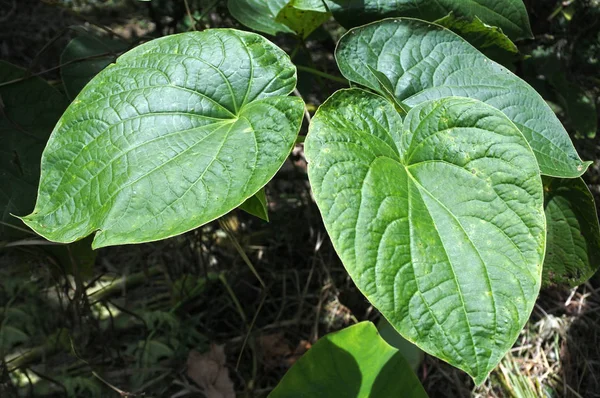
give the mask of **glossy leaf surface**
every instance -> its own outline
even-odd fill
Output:
[[[33,209],[40,175],[40,161],[44,147],[54,126],[67,106],[66,98],[42,79],[34,77],[0,87],[0,137],[2,141],[0,152],[0,221],[22,228],[26,228],[21,221],[10,214],[25,214]],[[0,83],[4,83],[25,77],[25,70],[0,60]],[[0,239],[15,238],[28,235],[10,226],[0,225]]]
[[[596,209],[593,197],[584,181],[580,178],[576,179],[564,179],[544,178],[545,196],[545,210],[547,221],[547,247],[544,265],[543,281],[545,285],[557,284],[561,285],[576,286],[588,280],[600,268],[600,234]]]
[[[316,398],[345,397],[389,397],[426,398],[427,395],[410,366],[398,351],[383,340],[371,322],[362,322],[337,332],[328,334],[322,338],[302,357],[296,362],[269,396],[269,398],[305,397]]]
[[[434,1],[426,0],[399,0],[391,1],[369,0],[324,0],[336,19],[347,28],[361,25],[388,17],[411,17],[433,22],[451,13],[459,17],[464,17],[472,21],[476,16],[487,24],[501,28],[511,39],[515,40],[533,37],[526,8],[521,0],[438,0]]]
[[[536,160],[526,140],[512,122],[496,109],[479,101],[454,97],[424,102],[411,109],[403,123],[391,102],[375,94],[353,89],[338,92],[322,105],[314,117],[305,144],[309,176],[315,198],[336,251],[358,288],[404,337],[426,351],[469,373],[479,385],[513,344],[531,312],[540,287],[545,240],[545,226],[542,185]]]
[[[379,78],[372,73],[373,69],[385,74],[392,85],[396,98],[412,108],[425,101],[451,96],[469,97],[480,100],[500,110],[513,121],[521,131],[534,151],[542,173],[546,175],[573,178],[584,173],[590,162],[582,162],[564,128],[553,112],[539,94],[525,82],[500,65],[490,60],[463,39],[452,32],[436,25],[413,19],[398,18],[386,20],[351,30],[341,39],[336,51],[336,58],[342,74],[349,80],[381,92]]]
[[[94,247],[159,240],[191,230],[236,208],[265,185],[282,165],[293,147],[303,117],[303,104],[300,98],[287,96],[296,86],[296,70],[284,52],[259,35],[228,29],[216,29],[202,32],[193,32],[156,39],[127,52],[93,79],[67,110],[55,128],[42,159],[42,173],[36,209],[23,220],[42,236],[54,241],[71,242],[95,232]]]
[[[90,33],[91,32],[82,31],[79,36],[70,41],[61,55],[60,63],[64,65],[61,69],[61,75],[67,95],[70,99],[74,99],[83,88],[93,77],[107,66],[116,60],[117,54],[124,51],[129,47],[127,43]]]

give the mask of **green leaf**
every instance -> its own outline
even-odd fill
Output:
[[[262,32],[267,34],[274,35],[278,33],[294,33],[294,30],[283,23],[276,21],[277,16],[290,0],[228,0],[228,8],[231,15],[242,24],[256,31]]]
[[[576,179],[566,179],[544,178],[545,200],[545,210],[547,221],[547,247],[544,263],[543,284],[548,285],[558,284],[576,286],[588,280],[600,267],[600,235],[597,212],[593,197],[584,181],[580,178]]]
[[[74,99],[87,83],[98,73],[117,59],[117,54],[127,49],[129,45],[120,40],[112,39],[84,31],[82,31],[80,35],[69,42],[61,56],[60,62],[62,66],[61,71],[61,75],[67,95],[70,99]]]
[[[305,144],[309,177],[316,201],[333,244],[345,267],[360,290],[402,336],[422,349],[467,372],[479,385],[515,342],[532,309],[539,292],[545,243],[545,223],[542,185],[536,160],[527,142],[515,125],[498,110],[477,100],[453,97],[423,102],[410,110],[403,123],[391,103],[380,96],[358,89],[338,91],[321,106],[313,118]]]
[[[26,214],[33,209],[39,180],[41,155],[53,127],[67,106],[67,102],[63,95],[40,78],[32,77],[24,80],[0,86],[0,135],[2,142],[0,153],[0,221],[24,229],[25,225],[10,214]],[[0,85],[26,76],[25,70],[0,60]],[[0,239],[9,239],[27,236],[26,232],[0,223]]]
[[[514,40],[533,38],[526,8],[521,0],[438,0],[434,1],[428,0],[398,0],[392,1],[368,0],[325,0],[328,7],[333,14],[334,18],[340,22],[344,27],[349,28],[380,20],[387,17],[411,17],[433,22],[452,13],[458,17],[464,17],[472,21],[476,16],[486,24],[499,27],[508,36]]]
[[[86,86],[67,110],[55,128],[42,157],[42,173],[37,204],[32,214],[23,218],[27,225],[49,240],[68,243],[98,231],[92,244],[96,248],[112,245],[153,241],[183,233],[215,219],[237,207],[257,192],[274,176],[292,149],[303,118],[303,104],[300,98],[287,96],[296,86],[296,69],[283,51],[259,35],[230,29],[216,29],[200,32],[192,32],[156,39],[129,51],[100,73]]]
[[[397,99],[412,108],[425,101],[451,96],[461,96],[480,100],[500,110],[513,121],[525,136],[536,155],[542,174],[567,178],[577,177],[584,173],[590,163],[581,161],[567,133],[553,112],[538,93],[525,82],[500,65],[490,60],[463,39],[447,29],[418,20],[401,18],[386,20],[351,30],[340,40],[336,52],[336,58],[341,71],[347,79],[385,94],[380,89],[379,79],[372,73],[372,68],[385,74],[392,85]]]
[[[268,213],[268,209],[266,196],[264,188],[263,188],[254,195],[246,200],[239,208],[244,211],[265,221],[269,221]]]
[[[459,35],[484,54],[490,58],[503,63],[509,63],[518,51],[517,46],[504,34],[500,28],[486,24],[477,17],[471,19],[463,17],[457,17],[452,13],[434,22],[448,29]]]
[[[320,398],[343,397],[387,397],[426,398],[427,394],[407,362],[397,350],[386,343],[379,335],[374,325],[370,322],[363,322],[329,334],[322,338],[302,357],[294,365],[286,374],[278,385],[270,394],[269,398],[303,397]]]
[[[322,0],[291,0],[286,6],[281,9],[277,16],[276,21],[284,24],[293,30],[299,36],[306,39],[313,31],[329,19],[331,15],[326,8]]]
[[[398,350],[407,361],[413,371],[417,371],[424,359],[424,352],[418,347],[401,336],[385,318],[381,317],[377,325],[377,327],[382,338],[390,345]]]

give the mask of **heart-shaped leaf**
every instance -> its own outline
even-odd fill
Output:
[[[305,397],[318,398],[345,397],[388,397],[427,398],[427,395],[418,379],[400,352],[386,343],[378,333],[376,327],[370,322],[362,322],[337,332],[328,334],[322,338],[302,357],[296,362],[269,396],[269,398]]]
[[[309,177],[315,198],[336,251],[358,288],[404,337],[426,351],[469,373],[479,385],[511,347],[529,316],[540,288],[545,239],[545,225],[542,184],[536,159],[527,142],[515,125],[497,109],[476,100],[454,97],[423,102],[410,110],[403,124],[391,103],[380,96],[356,89],[337,92],[320,107],[313,119],[305,144]]]
[[[457,16],[472,20],[476,17],[480,19],[486,24],[498,27],[513,40],[532,38],[532,33],[526,8],[521,0],[438,0],[434,1],[428,0],[397,0],[393,1],[365,0],[358,1],[352,0],[324,0],[338,22],[348,28],[361,25],[388,17],[411,17],[429,21],[434,21],[452,13]]]
[[[284,52],[259,35],[228,29],[199,31],[156,39],[129,51],[95,77],[82,91],[67,110],[55,128],[42,157],[42,172],[37,204],[32,214],[22,219],[37,232],[51,241],[72,242],[97,231],[93,247],[152,241],[176,235],[197,227],[234,209],[264,186],[282,165],[293,147],[303,116],[302,99],[287,96],[295,87],[297,71]]]
[[[17,238],[28,234],[17,228],[26,228],[21,221],[10,214],[25,214],[33,209],[40,175],[40,160],[44,147],[53,128],[68,104],[63,95],[40,78],[33,77],[18,81],[26,75],[25,70],[0,60],[0,83],[16,82],[0,86],[0,137],[2,141],[0,168],[0,221],[14,226],[0,225],[0,239]]]
[[[569,178],[581,176],[591,163],[581,161],[565,129],[541,96],[525,82],[500,65],[490,60],[464,40],[449,30],[423,21],[402,18],[386,20],[351,30],[341,39],[336,51],[336,58],[341,71],[347,79],[385,94],[380,88],[380,79],[371,70],[376,70],[386,75],[392,86],[397,99],[408,106],[413,107],[425,101],[450,96],[461,96],[480,100],[500,110],[513,121],[525,136],[536,155],[542,174]]]
[[[558,179],[546,177],[544,181],[545,197],[545,210],[547,221],[547,246],[544,266],[543,281],[545,285],[561,284],[571,286],[576,286],[588,280],[600,267],[600,235],[597,212],[593,197],[584,181],[580,178],[576,179]]]

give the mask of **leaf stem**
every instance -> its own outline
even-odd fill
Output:
[[[340,83],[348,85],[348,81],[346,79],[323,72],[316,69],[305,66],[300,65],[296,65],[297,69],[301,71],[313,74],[317,76],[321,77]]]

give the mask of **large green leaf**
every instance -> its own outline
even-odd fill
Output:
[[[10,84],[0,86],[0,135],[2,142],[0,153],[0,203],[1,221],[21,228],[25,228],[22,222],[10,214],[25,214],[33,210],[40,172],[40,158],[53,127],[66,107],[67,102],[63,95],[40,78],[32,77],[27,79]],[[0,60],[0,83],[5,83],[24,77],[26,72],[22,69]],[[0,225],[0,239],[23,237],[23,232],[6,225]]]
[[[451,12],[458,17],[465,17],[471,20],[477,17],[487,24],[501,28],[511,39],[516,40],[526,38],[533,38],[526,8],[521,0],[397,0],[391,1],[369,0],[325,0],[328,7],[339,22],[347,28],[353,27],[382,19],[386,17],[413,17],[433,22],[438,19],[443,18]]]
[[[362,322],[337,332],[329,334],[322,338],[302,357],[296,362],[269,396],[271,398],[304,397],[308,398],[355,397],[385,397],[426,398],[427,394],[407,362],[397,350],[386,343],[379,335],[375,326],[370,322]]]
[[[600,267],[600,234],[596,209],[593,197],[584,181],[580,179],[566,179],[544,178],[545,198],[545,210],[547,221],[547,247],[544,265],[543,281],[545,285],[564,284],[571,286],[576,286],[588,280]]]
[[[248,213],[264,220],[265,221],[269,221],[267,200],[264,188],[263,188],[254,195],[246,200],[239,208],[244,211]]]
[[[387,77],[398,100],[411,107],[428,100],[452,96],[468,97],[480,100],[500,110],[518,126],[535,153],[542,173],[547,175],[561,177],[577,177],[584,173],[590,163],[581,161],[567,133],[553,112],[538,93],[525,82],[500,65],[490,60],[463,39],[447,29],[418,20],[400,18],[386,20],[351,30],[341,39],[336,52],[336,58],[341,71],[347,79],[385,94],[381,87],[380,78],[371,71],[376,70]]]
[[[279,33],[295,33],[292,29],[285,24],[276,20],[279,13],[286,5],[291,0],[228,0],[228,7],[229,11],[234,18],[242,24],[254,30],[272,35]]]
[[[97,231],[93,247],[152,241],[176,235],[195,228],[228,212],[253,195],[270,180],[286,159],[294,144],[303,116],[302,99],[286,96],[294,89],[297,71],[284,52],[259,35],[228,29],[216,29],[202,32],[193,32],[156,39],[129,51],[95,77],[83,90],[67,110],[55,128],[42,157],[42,172],[37,203],[33,213],[22,220],[37,232],[51,241],[72,242]]]
[[[120,40],[112,39],[85,31],[81,31],[80,35],[69,42],[61,56],[61,76],[64,84],[65,90],[70,99],[74,99],[83,88],[93,77],[116,59],[118,53],[125,51],[130,45]]]
[[[509,119],[493,107],[472,99],[452,97],[424,102],[411,109],[403,123],[391,102],[377,95],[358,89],[337,92],[320,107],[313,119],[305,144],[309,177],[316,201],[333,244],[345,267],[358,287],[404,337],[426,351],[469,373],[479,385],[513,344],[531,312],[540,287],[545,240],[545,223],[542,186],[537,162],[525,138]]]

